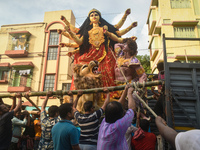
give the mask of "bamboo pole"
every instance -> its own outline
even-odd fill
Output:
[[[42,111],[40,109],[31,99],[27,98],[26,98],[33,106],[37,108],[38,111]]]
[[[145,107],[153,114],[156,119],[157,115],[149,106],[148,106],[136,92],[135,90],[134,93],[136,96]]]
[[[83,95],[84,94],[92,93],[103,92],[103,88],[95,88],[91,89],[84,89],[80,91],[83,91]],[[159,80],[155,81],[145,82],[145,87],[154,86],[163,84],[163,81],[162,80]],[[107,88],[110,92],[115,91],[124,90],[124,89],[126,85],[122,85],[120,86],[115,86],[107,87]],[[42,91],[40,92],[29,92],[29,97],[36,96],[46,96],[47,92],[48,91]],[[69,90],[66,91],[62,90],[58,90],[56,91],[52,91],[52,94],[55,95],[68,95]],[[7,94],[0,94],[0,98],[4,98],[13,97],[17,94],[15,93],[9,93]],[[136,86],[140,88],[143,87],[143,83],[136,82]],[[73,90],[71,91],[73,95],[75,95],[81,90]],[[25,96],[26,92],[22,93],[22,97],[26,97]],[[134,84],[132,83],[129,84],[133,87],[134,87]]]

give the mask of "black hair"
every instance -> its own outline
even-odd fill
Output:
[[[0,104],[0,110],[2,113],[2,106],[1,108],[2,104]]]
[[[127,38],[123,40],[123,43],[127,43],[128,47],[132,50],[130,52],[131,56],[138,54],[137,53],[137,47],[138,49],[136,41],[130,38]]]
[[[71,103],[65,103],[61,105],[60,105],[59,109],[57,110],[59,110],[59,114],[62,119],[65,119],[68,113],[70,112],[71,114],[73,104]]]
[[[157,64],[157,68],[159,71],[163,71],[164,69],[164,62],[160,62]]]
[[[83,106],[83,107],[85,111],[85,112],[89,112],[93,106],[93,102],[91,101],[86,101]]]
[[[116,101],[112,101],[114,102],[110,102],[106,107],[105,112],[105,119],[107,123],[113,123],[117,121],[119,119],[123,117],[124,113],[123,107],[122,107],[121,103],[120,103]]]
[[[54,105],[53,105],[49,107],[48,111],[49,117],[55,117],[56,113],[58,113],[58,106]]]
[[[148,120],[144,119],[140,119],[140,125],[141,129],[147,132],[148,132],[149,127],[150,123]]]
[[[83,36],[83,44],[81,45],[79,50],[80,54],[81,55],[87,52],[88,52],[90,44],[89,43],[89,36],[88,31],[90,31],[93,27],[92,23],[91,25],[90,22],[90,17],[89,19],[90,13],[84,22],[81,26],[79,32],[77,34],[81,36],[79,37]],[[117,31],[119,30],[116,28],[101,17],[101,13],[100,15],[97,11],[92,11],[98,13],[99,17],[100,17],[99,22],[100,20],[99,26],[102,27],[105,25],[108,27],[108,31],[115,34],[117,36],[118,36],[116,32]],[[108,39],[106,35],[105,37],[105,48],[107,52],[108,49]],[[110,39],[110,46],[113,47],[116,42]]]

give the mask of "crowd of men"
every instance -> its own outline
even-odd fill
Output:
[[[9,110],[1,98],[0,113],[0,150],[37,150],[35,149],[44,150],[101,150],[155,150],[156,146],[156,138],[155,134],[149,132],[150,120],[140,118],[140,115],[136,114],[136,105],[133,94],[134,88],[127,84],[119,100],[117,101],[110,101],[110,95],[107,87],[103,90],[106,95],[104,103],[100,109],[96,110],[92,101],[88,101],[84,103],[84,113],[79,112],[76,108],[79,98],[83,95],[83,91],[79,91],[75,99],[70,103],[61,104],[59,107],[55,105],[50,106],[47,113],[45,109],[49,98],[52,96],[52,92],[47,92],[46,98],[43,102],[40,115],[38,114],[32,116],[25,110],[21,115],[21,109],[22,101],[21,94],[17,94],[13,99],[13,105]],[[155,122],[161,135],[169,142],[172,147],[178,150],[198,149],[200,145],[200,130],[194,130],[178,133],[174,130],[166,125],[165,121],[159,116],[155,118]],[[135,115],[140,119],[139,127],[134,127],[132,123]],[[128,104],[128,109],[125,109],[124,105],[127,100]],[[70,91],[68,95],[73,99],[73,95]],[[28,94],[26,94],[26,98],[29,99]],[[16,99],[18,99],[18,102],[16,106]]]

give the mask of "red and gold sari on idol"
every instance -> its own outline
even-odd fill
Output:
[[[74,55],[74,64],[89,64],[90,61],[95,60],[99,62],[99,70],[97,71],[100,71],[102,75],[102,80],[104,88],[105,87],[116,86],[115,82],[114,84],[115,76],[114,67],[116,62],[114,57],[112,54],[112,49],[110,48],[109,47],[107,52],[106,52],[104,43],[99,47],[98,51],[94,46],[91,45],[88,52],[80,56],[79,52]],[[110,93],[111,98],[117,98],[118,96],[118,92],[116,91]],[[74,78],[72,78],[72,81],[70,90],[75,90],[74,82]]]

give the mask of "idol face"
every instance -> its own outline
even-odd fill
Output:
[[[99,15],[97,12],[92,12],[89,17],[92,24],[93,23],[99,23],[100,16]]]

